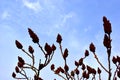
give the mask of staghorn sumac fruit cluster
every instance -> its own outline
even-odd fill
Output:
[[[74,63],[75,68],[73,69],[72,70],[67,62],[67,58],[69,54],[69,50],[67,48],[63,49],[62,46],[62,40],[63,40],[61,35],[59,33],[57,36],[56,41],[59,45],[60,52],[62,56],[61,58],[64,60],[63,65],[61,65],[58,67],[55,66],[55,64],[51,64],[51,68],[50,66],[51,71],[53,71],[55,75],[59,76],[62,80],[102,80],[102,78],[101,74],[104,74],[102,70],[103,70],[109,75],[105,77],[108,79],[106,80],[116,80],[120,79],[120,57],[119,55],[113,56],[112,61],[111,58],[111,51],[112,47],[111,44],[112,40],[111,37],[112,29],[110,21],[104,16],[103,17],[103,25],[104,33],[103,44],[106,49],[106,55],[107,53],[106,59],[108,62],[108,66],[103,65],[101,61],[99,60],[99,56],[97,56],[96,49],[96,47],[92,41],[89,46],[89,50],[86,49],[83,57],[79,58],[79,60],[75,60]],[[33,29],[28,28],[28,32],[30,36],[30,37],[35,44],[37,44],[40,49],[44,55],[44,63],[43,61],[42,63],[40,58],[38,66],[35,66],[36,61],[35,56],[34,49],[31,45],[29,46],[27,51],[24,49],[22,44],[17,40],[15,41],[16,47],[24,52],[30,58],[31,58],[32,63],[26,62],[23,57],[18,56],[18,62],[15,68],[15,70],[12,74],[12,77],[16,79],[23,80],[21,79],[32,80],[43,80],[42,77],[41,75],[40,77],[40,71],[48,65],[52,59],[54,54],[55,49],[56,51],[56,47],[53,43],[53,45],[49,45],[48,43],[45,43],[44,47],[41,46],[39,42],[39,39],[35,32],[31,30]],[[97,69],[89,65],[84,63],[84,61],[87,57],[88,59],[90,54],[91,56],[91,52],[94,55],[93,59],[95,59],[99,65],[97,68]],[[28,76],[27,73],[26,69],[32,70],[34,74],[33,76]],[[111,65],[111,61],[115,64],[116,68],[114,72],[110,71],[112,70]],[[18,75],[21,75],[21,77],[16,76]],[[58,79],[53,79],[56,80]],[[112,76],[113,74],[113,78]]]
[[[30,36],[31,37],[33,42],[38,45],[38,46],[44,55],[45,58],[43,63],[40,58],[38,66],[35,66],[36,61],[35,57],[34,48],[30,45],[28,46],[28,50],[26,50],[24,49],[22,44],[17,40],[15,40],[16,47],[21,50],[30,58],[32,63],[26,62],[22,57],[18,56],[18,62],[15,68],[15,72],[12,73],[12,77],[16,79],[23,80],[21,79],[32,80],[43,80],[41,76],[40,75],[40,71],[49,64],[52,59],[52,58],[54,54],[55,49],[56,51],[56,46],[53,44],[52,46],[47,43],[46,42],[43,48],[41,45],[40,46],[38,35],[37,37],[36,33],[33,33],[35,32],[31,30],[33,29],[28,28],[28,32]],[[28,69],[28,70],[32,70],[34,74],[35,75],[31,76],[28,75],[26,70]],[[21,77],[20,77],[16,75],[21,75]]]
[[[91,79],[96,79],[95,75],[97,75],[97,73],[100,77],[101,71],[99,67],[98,68],[97,70],[92,67],[91,67],[88,65],[84,63],[84,59],[86,59],[89,55],[89,50],[85,50],[84,55],[85,56],[79,59],[79,60],[74,62],[75,66],[74,64],[75,68],[72,70],[68,69],[71,67],[69,66],[68,66],[66,58],[67,58],[68,54],[68,49],[66,48],[63,52],[62,43],[61,45],[62,41],[62,38],[60,34],[58,34],[56,42],[59,44],[61,54],[64,61],[64,67],[63,65],[58,67],[55,69],[55,64],[53,64],[51,65],[51,69],[53,72],[64,80],[76,80],[89,79],[91,76]],[[90,50],[91,52],[95,52],[95,47],[93,43],[91,43],[90,46]],[[98,78],[101,79],[101,77]]]

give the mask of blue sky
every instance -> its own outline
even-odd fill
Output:
[[[36,56],[40,56],[39,52],[36,45],[32,43],[31,38],[30,40],[27,30],[28,26],[29,27],[35,31],[38,35],[40,38],[40,42],[43,46],[45,42],[49,42],[50,44],[55,43],[56,46],[58,46],[55,41],[56,41],[56,37],[59,32],[62,35],[63,39],[63,48],[68,48],[69,50],[68,64],[73,68],[74,60],[77,60],[84,55],[84,50],[88,48],[90,43],[92,42],[96,45],[97,49],[97,54],[100,58],[100,60],[104,63],[102,64],[106,64],[106,57],[105,49],[102,44],[103,36],[104,36],[103,27],[102,17],[105,16],[109,19],[112,24],[112,30],[113,28],[112,37],[112,55],[120,55],[120,45],[117,44],[120,43],[120,36],[119,38],[120,30],[120,1],[118,0],[87,0],[0,0],[0,49],[1,53],[0,60],[1,65],[0,66],[0,76],[1,80],[14,80],[11,76],[12,73],[17,63],[17,57],[18,55],[22,56],[26,59],[26,55],[16,48],[15,43],[16,38],[18,40],[23,44],[25,49],[31,44],[32,45],[36,48]],[[58,80],[62,80],[57,75],[53,75],[55,74],[49,70],[49,65],[44,71],[43,69],[41,76],[46,80],[51,76],[50,80],[52,80],[57,77]],[[57,67],[58,66],[62,65],[62,61],[60,57],[59,49],[58,48],[51,63],[55,63]],[[96,69],[96,65],[93,64],[97,62],[96,61],[90,58],[90,57],[94,57],[91,55],[89,58],[85,63],[94,66]],[[101,77],[105,80],[106,77],[103,71],[103,77]],[[46,73],[48,75],[43,75]],[[39,57],[42,58],[44,57]]]

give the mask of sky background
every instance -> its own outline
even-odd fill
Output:
[[[32,41],[29,37],[29,35],[27,29],[29,27],[39,36],[40,40],[40,44],[44,46],[45,43],[47,42],[51,44],[54,43],[57,47],[54,57],[51,63],[49,64],[55,63],[57,67],[61,65],[63,66],[63,62],[58,45],[57,43],[56,45],[56,37],[59,32],[62,35],[63,39],[62,46],[63,44],[63,49],[68,48],[69,49],[68,64],[71,68],[69,69],[74,69],[74,62],[75,60],[79,60],[83,55],[84,57],[84,50],[89,48],[89,44],[92,42],[95,44],[97,51],[96,51],[99,58],[103,64],[107,67],[106,62],[107,64],[106,57],[107,56],[105,52],[106,50],[103,46],[102,42],[104,34],[102,17],[105,16],[109,19],[112,24],[112,56],[115,55],[120,55],[120,45],[117,43],[120,43],[120,36],[119,38],[120,30],[120,0],[0,0],[0,52],[0,79],[3,80],[14,80],[11,76],[12,73],[17,63],[17,55],[21,56],[26,59],[27,56],[21,51],[17,49],[15,45],[15,41],[16,39],[20,41],[23,45],[26,50],[27,50],[28,46],[31,45],[35,48],[35,54],[37,55],[37,59],[42,58],[40,59],[44,59],[44,57],[40,55],[42,54],[39,50],[36,44],[32,43]],[[62,80],[49,69],[50,65],[44,69],[41,73],[41,77],[42,76],[44,80],[52,80],[55,78],[58,80]],[[97,66],[95,59],[94,59],[92,54],[90,54],[90,55],[85,62],[85,64],[89,64],[97,69],[98,64]],[[103,71],[102,76],[103,74],[102,79],[105,80],[107,75]],[[115,65],[112,65],[112,69],[113,67]]]

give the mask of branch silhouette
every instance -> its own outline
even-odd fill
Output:
[[[113,58],[111,55],[112,46],[111,44],[112,40],[111,37],[112,29],[110,21],[104,16],[103,17],[103,25],[104,33],[103,44],[106,49],[107,56],[106,57],[106,58],[108,62],[108,66],[106,67],[100,60],[96,53],[96,48],[92,41],[89,46],[89,50],[85,50],[84,54],[85,55],[78,60],[79,61],[74,61],[74,64],[75,68],[71,70],[69,69],[70,67],[67,62],[67,58],[69,54],[69,50],[67,48],[63,49],[62,45],[62,41],[63,41],[62,37],[59,33],[57,36],[56,41],[59,45],[60,52],[62,56],[63,61],[64,59],[63,65],[65,66],[60,66],[56,68],[55,65],[56,64],[51,64],[51,68],[50,66],[51,71],[62,79],[65,80],[90,80],[88,79],[97,80],[102,80],[101,78],[102,70],[104,70],[108,75],[107,79],[110,80],[115,80],[120,79],[120,57],[119,55],[113,56]],[[22,51],[24,53],[31,59],[31,63],[26,61],[22,57],[18,56],[18,62],[15,68],[15,70],[12,74],[12,77],[15,79],[24,80],[22,79],[29,80],[43,80],[42,76],[40,74],[41,70],[47,66],[51,61],[54,55],[55,49],[56,51],[56,46],[54,44],[50,45],[47,42],[43,47],[39,42],[39,38],[35,32],[32,29],[28,28],[28,32],[31,39],[32,39],[33,43],[37,44],[44,56],[44,60],[42,63],[40,58],[38,66],[36,66],[36,61],[37,61],[34,54],[34,49],[31,45],[29,46],[28,47],[28,51],[24,49],[22,44],[17,40],[15,40],[16,47]],[[92,54],[93,52],[94,57],[93,57],[97,62],[97,64],[99,64],[98,68],[96,69],[89,65],[84,63],[84,60],[89,57],[91,51]],[[111,72],[112,68],[111,69],[111,60],[116,67],[114,72]],[[31,76],[30,76],[27,74],[27,70],[32,70],[33,74],[35,75]],[[20,77],[17,75],[21,75]],[[113,78],[112,76],[113,74]],[[56,80],[55,78],[54,80]],[[112,61],[111,58],[112,58]]]

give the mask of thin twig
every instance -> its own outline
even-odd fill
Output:
[[[116,69],[114,73],[113,80],[115,80],[115,75],[116,77],[117,70],[119,67],[120,66],[116,64]]]
[[[27,54],[31,59],[33,57],[27,52],[23,49],[20,49]]]
[[[93,53],[96,60],[97,60],[98,64],[100,64],[100,65],[108,74],[109,72],[102,64],[99,60],[96,54],[94,53]]]
[[[111,67],[110,60],[111,50],[111,41],[110,43],[110,48],[107,48],[108,58],[108,63],[109,75],[108,80],[111,80]],[[109,39],[112,39],[110,37],[110,33],[109,35]],[[109,49],[110,51],[108,51]]]
[[[39,43],[37,43],[39,47],[44,54],[45,56],[46,54],[42,47]]]
[[[27,80],[29,80],[24,69],[21,70],[25,73],[20,72],[20,74],[24,76]]]
[[[68,80],[66,78],[59,74],[56,74],[65,80]]]

